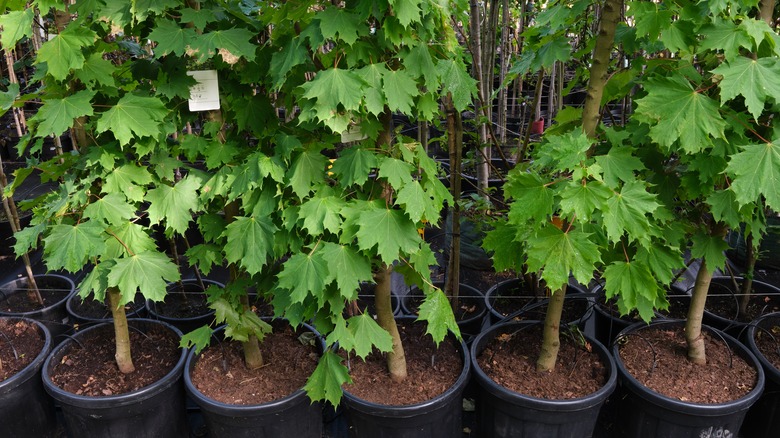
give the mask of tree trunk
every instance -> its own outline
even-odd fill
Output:
[[[392,351],[388,353],[386,361],[389,374],[392,380],[396,382],[400,382],[405,380],[407,376],[407,367],[404,350],[393,312],[391,301],[391,278],[392,266],[383,264],[374,276],[376,282],[374,302],[377,314],[377,323],[391,335],[393,347]]]
[[[115,358],[117,365],[122,373],[127,374],[134,372],[135,368],[132,360],[129,335],[129,329],[124,306],[121,302],[121,291],[116,287],[109,287],[106,292],[108,296],[110,309],[112,313],[115,336]]]
[[[583,113],[583,130],[589,138],[596,138],[596,129],[600,120],[600,109],[604,88],[608,79],[607,75],[616,28],[621,16],[623,5],[623,0],[607,0],[602,9],[599,30],[593,55]]]
[[[444,293],[449,297],[453,309],[458,307],[460,270],[460,210],[462,142],[463,128],[460,114],[455,110],[450,94],[443,100],[447,113],[447,119],[448,145],[450,161],[450,187],[453,200],[453,204],[450,209],[452,220],[452,233]]]
[[[560,329],[561,317],[567,288],[565,284],[561,289],[553,293],[548,302],[544,325],[543,336],[540,354],[536,363],[536,369],[540,372],[548,372],[553,371],[556,363],[560,346]]]
[[[756,252],[754,246],[754,237],[752,232],[745,238],[746,248],[746,257],[745,266],[746,270],[743,276],[743,280],[740,291],[739,316],[746,316],[747,312],[747,308],[750,302],[756,261]]]
[[[701,333],[702,327],[703,314],[707,296],[712,277],[712,273],[710,272],[704,259],[702,259],[693,290],[689,309],[685,326],[685,333],[689,360],[696,364],[706,364],[706,355],[704,339]]]
[[[774,19],[773,15],[775,7],[776,0],[761,0],[759,5],[760,13],[760,19],[764,20],[770,27],[774,29]]]

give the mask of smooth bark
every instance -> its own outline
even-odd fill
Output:
[[[695,282],[685,326],[685,333],[688,352],[687,354],[690,361],[696,364],[706,364],[706,353],[704,339],[702,335],[702,326],[703,316],[706,300],[712,277],[712,274],[708,268],[705,260],[702,260]]]
[[[553,293],[549,299],[544,323],[543,338],[540,354],[536,363],[536,369],[540,372],[549,372],[554,370],[560,347],[560,328],[561,318],[567,287],[564,285],[561,289]]]
[[[391,351],[387,353],[386,362],[389,374],[392,380],[396,382],[404,381],[407,377],[407,367],[404,348],[402,344],[396,321],[393,312],[391,301],[391,278],[392,266],[385,265],[383,264],[375,274],[374,278],[376,282],[374,303],[377,314],[377,323],[391,335],[393,347]]]
[[[115,287],[109,287],[106,292],[112,316],[115,335],[115,360],[120,371],[126,375],[135,371],[131,353],[128,322],[126,317],[125,308],[121,300],[121,293],[119,289]]]

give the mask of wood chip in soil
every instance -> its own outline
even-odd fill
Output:
[[[397,321],[406,357],[408,377],[402,382],[394,382],[387,371],[386,355],[375,351],[368,355],[365,361],[353,356],[348,362],[353,383],[344,385],[344,389],[359,398],[374,403],[392,406],[410,405],[424,402],[440,395],[455,384],[463,368],[463,364],[460,351],[460,344],[449,338],[441,342],[438,349],[430,336],[425,334],[425,324]]]
[[[192,382],[198,390],[209,398],[226,404],[245,405],[260,404],[283,398],[302,388],[316,367],[320,354],[313,337],[304,330],[293,331],[288,324],[275,322],[272,325],[274,329],[260,344],[265,364],[262,368],[251,370],[246,367],[243,357],[243,351],[240,343],[233,341],[224,341],[220,344],[215,342],[201,353],[191,373]]]
[[[759,326],[755,331],[754,340],[758,349],[767,360],[771,364],[780,371],[780,317],[767,317],[762,320]]]
[[[595,392],[608,381],[608,369],[589,344],[580,344],[574,341],[572,337],[562,333],[560,351],[555,369],[551,372],[539,372],[535,369],[541,346],[541,327],[537,325],[519,330],[518,326],[508,327],[498,331],[477,358],[480,368],[496,383],[518,393],[533,397],[553,400],[572,399],[586,396]]]
[[[43,338],[36,325],[23,320],[13,321],[6,319],[0,319],[0,364],[0,382],[4,381],[21,371],[35,359],[41,351],[45,343]]]
[[[741,398],[753,390],[757,377],[757,371],[733,350],[728,348],[722,339],[708,332],[704,332],[707,361],[706,365],[697,365],[688,360],[684,331],[681,327],[649,328],[640,330],[634,335],[624,338],[620,348],[620,356],[628,372],[644,385],[656,392],[680,401],[705,404],[723,403]]]
[[[77,343],[72,343],[50,374],[54,384],[64,390],[78,395],[91,396],[109,396],[132,392],[159,380],[171,371],[180,358],[179,337],[163,327],[154,324],[143,330],[141,325],[137,326],[143,333],[136,329],[130,329],[131,352],[135,368],[134,372],[127,374],[120,372],[115,360],[115,341],[113,325],[104,326],[93,330],[79,337],[79,341],[83,344],[84,349]]]

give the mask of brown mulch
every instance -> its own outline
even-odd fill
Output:
[[[731,285],[727,286],[722,284],[717,284],[713,283],[710,287],[706,304],[706,310],[723,318],[741,322],[750,322],[762,315],[774,312],[780,311],[780,296],[759,293],[754,290],[751,295],[746,311],[745,315],[739,315],[739,296],[733,296],[730,294],[741,294],[740,290]]]
[[[463,369],[463,363],[460,352],[460,344],[449,338],[440,343],[438,350],[431,337],[425,334],[425,324],[398,321],[398,326],[404,348],[407,364],[407,379],[400,383],[392,381],[387,371],[385,355],[375,352],[366,357],[366,362],[354,356],[347,362],[350,367],[353,383],[344,385],[344,389],[359,398],[374,403],[395,406],[417,404],[437,397],[454,385]]]
[[[10,378],[30,364],[38,355],[44,346],[45,342],[36,325],[22,320],[13,322],[7,319],[0,319],[0,382]]]
[[[314,339],[309,336],[300,336],[305,330],[294,331],[288,324],[273,322],[274,330],[260,343],[265,365],[259,369],[251,370],[245,366],[241,344],[234,341],[224,341],[220,344],[215,342],[201,353],[191,373],[192,382],[199,391],[209,398],[223,403],[241,405],[251,405],[265,403],[285,397],[302,388],[316,367],[320,355]]]
[[[534,326],[520,330],[516,327],[508,327],[495,333],[495,337],[489,342],[477,358],[480,367],[494,382],[511,390],[532,397],[556,400],[584,397],[595,392],[606,384],[609,376],[607,368],[597,353],[593,352],[589,344],[581,345],[565,335],[561,334],[561,344],[556,368],[551,372],[536,372],[536,362],[541,348],[541,326]]]
[[[162,326],[151,325],[143,332],[130,328],[131,352],[136,370],[129,374],[124,374],[119,371],[114,358],[115,350],[114,332],[112,324],[92,330],[78,338],[84,348],[75,342],[70,345],[61,360],[53,368],[50,374],[53,383],[64,390],[78,395],[93,396],[108,396],[132,392],[159,380],[172,370],[180,358],[179,337]]]
[[[620,356],[628,372],[644,385],[652,390],[668,397],[686,402],[708,404],[721,403],[741,398],[750,392],[756,383],[757,371],[740,356],[729,350],[724,341],[708,332],[704,332],[706,347],[707,365],[695,365],[687,359],[686,343],[682,327],[660,327],[638,330],[637,335],[625,338],[620,348]],[[653,357],[656,363],[653,368]]]

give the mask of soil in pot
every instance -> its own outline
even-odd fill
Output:
[[[0,319],[0,354],[0,382],[4,381],[9,378],[15,375],[32,362],[41,351],[45,343],[37,326],[30,322],[22,319],[16,320]]]
[[[536,371],[536,359],[539,355],[542,336],[540,327],[536,325],[520,329],[510,326],[508,330],[503,331],[492,339],[477,357],[478,364],[488,377],[498,384],[516,392],[533,397],[558,400],[584,397],[597,391],[605,385],[609,377],[609,370],[587,342],[578,337],[569,337],[562,331],[558,365],[551,373],[540,373]]]
[[[477,290],[473,288],[469,291],[461,285],[457,307],[452,309],[456,320],[459,323],[477,317],[485,312],[485,305],[484,296]],[[418,315],[420,306],[424,303],[425,295],[416,286],[410,288],[409,291],[402,300],[402,308],[406,314]],[[434,283],[436,287],[443,288],[444,283]]]
[[[408,376],[406,380],[400,383],[392,380],[387,371],[385,355],[374,351],[363,361],[358,358],[351,358],[348,362],[353,383],[344,386],[344,389],[360,399],[377,404],[396,406],[403,406],[421,403],[439,396],[455,384],[464,367],[458,345],[448,337],[436,347],[430,336],[425,334],[425,325],[401,320],[397,320],[398,326],[406,356]]]
[[[748,306],[744,315],[738,315],[742,278],[736,277],[736,286],[730,277],[717,277],[712,279],[707,299],[705,310],[723,319],[736,322],[741,326],[765,314],[780,311],[780,297],[775,294],[780,291],[770,285],[754,281]],[[717,325],[712,320],[708,322],[713,325]]]
[[[111,311],[105,303],[92,298],[82,299],[79,295],[75,295],[68,299],[67,306],[68,310],[74,317],[77,321],[85,322],[90,321],[104,321],[112,319]],[[128,318],[138,317],[138,312],[144,310],[145,301],[143,295],[137,294],[134,301],[125,305],[125,310]]]
[[[36,282],[45,305],[42,307],[37,303],[31,302],[28,298],[27,293],[20,293],[6,294],[5,288],[0,289],[0,312],[9,313],[25,313],[39,310],[57,303],[65,299],[72,291],[72,289],[63,287],[62,281],[58,277],[36,276]],[[26,286],[26,280],[24,284]]]
[[[86,333],[66,351],[60,362],[55,364],[50,372],[52,382],[64,390],[77,395],[92,396],[105,396],[123,394],[137,390],[161,379],[171,371],[180,359],[179,338],[175,333],[161,326],[153,325],[143,332],[130,329],[131,350],[134,358],[135,372],[128,374],[121,373],[116,364],[113,325],[107,325]]]
[[[265,403],[285,397],[302,388],[316,367],[320,354],[314,337],[304,330],[295,331],[284,320],[273,320],[273,332],[267,335],[260,345],[266,365],[258,369],[252,370],[246,368],[240,343],[232,341],[215,342],[201,353],[191,372],[191,379],[195,387],[206,396],[223,403],[237,405],[253,405]]]
[[[744,397],[753,389],[757,379],[757,371],[751,364],[730,349],[722,339],[708,331],[702,331],[706,343],[707,365],[695,365],[687,359],[687,351],[684,333],[680,326],[676,327],[661,325],[642,330],[621,338],[620,357],[627,371],[643,385],[664,396],[690,403],[709,404],[723,403]]]
[[[208,306],[206,295],[203,293],[203,289],[196,283],[188,282],[184,282],[181,288],[177,282],[169,285],[167,293],[163,302],[156,302],[152,304],[152,308],[156,314],[170,318],[183,319],[197,317],[211,312],[212,311]]]

